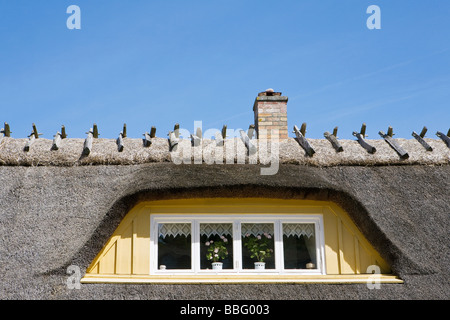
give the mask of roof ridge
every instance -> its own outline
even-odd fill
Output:
[[[396,142],[409,157],[403,156],[385,139],[367,140],[377,151],[371,153],[361,146],[357,140],[343,139],[338,141],[343,150],[339,151],[326,139],[308,139],[308,143],[315,153],[311,154],[304,149],[296,138],[289,138],[278,142],[267,140],[236,138],[221,141],[212,139],[202,139],[194,143],[194,139],[178,139],[175,144],[170,144],[170,139],[155,137],[150,139],[150,144],[146,145],[144,139],[126,137],[121,140],[121,149],[116,139],[101,138],[93,139],[89,155],[84,153],[85,139],[79,138],[67,138],[62,141],[57,150],[53,148],[53,141],[45,138],[35,139],[26,152],[27,139],[6,137],[0,142],[0,165],[33,166],[41,165],[48,166],[105,165],[125,165],[158,162],[170,162],[176,159],[184,163],[210,163],[269,164],[275,160],[282,164],[302,164],[315,166],[368,165],[409,165],[413,164],[434,165],[441,165],[450,164],[450,149],[443,140],[427,138],[423,139],[433,149],[428,151],[415,139],[397,138]]]

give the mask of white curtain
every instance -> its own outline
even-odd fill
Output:
[[[291,236],[295,236],[299,237],[303,235],[304,236],[305,244],[312,263],[316,264],[316,252],[315,229],[315,225],[313,224],[285,223],[287,224],[283,224],[283,234],[287,236],[287,237]]]
[[[289,223],[285,223],[287,224],[283,224],[283,234],[287,236],[287,237],[296,235],[299,237],[302,235],[308,238],[314,236],[315,232],[315,229],[314,224],[309,224]]]
[[[170,235],[174,237],[181,235],[187,236],[191,234],[191,224],[189,223],[162,223],[164,224],[159,224],[158,227],[159,236],[165,238],[165,237]]]
[[[200,235],[206,235],[208,238],[213,235],[226,236],[230,235],[231,237],[232,235],[232,224],[230,223],[201,223],[200,226]]]
[[[305,244],[308,251],[309,255],[311,259],[311,262],[315,264],[317,269],[316,254],[316,244],[315,237],[313,236],[304,238],[305,240]]]
[[[272,237],[274,234],[274,226],[273,224],[265,223],[242,223],[241,228],[241,233],[244,238],[247,234],[255,236],[259,235],[263,235],[265,233],[270,234]]]

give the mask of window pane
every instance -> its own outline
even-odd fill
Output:
[[[283,225],[283,236],[284,258],[284,269],[317,269],[316,254],[316,249],[315,228],[314,224],[304,224],[288,223]]]
[[[274,248],[274,225],[270,223],[241,223],[242,247],[242,265],[243,269],[256,269],[255,262],[261,261],[265,263],[265,269],[275,269]]]
[[[201,269],[212,269],[212,262],[223,262],[222,269],[233,269],[233,252],[232,223],[200,223],[200,265]]]
[[[191,269],[191,223],[162,223],[158,225],[159,232],[158,243],[158,268],[161,269],[165,268],[168,269]]]

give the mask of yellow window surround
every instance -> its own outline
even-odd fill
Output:
[[[132,209],[125,217],[109,240],[90,265],[81,282],[86,283],[274,283],[363,283],[373,280],[382,283],[402,283],[401,279],[391,274],[390,268],[384,260],[365,238],[355,225],[346,212],[334,203],[325,201],[248,198],[243,199],[219,198],[209,198],[205,199],[185,199],[142,202]],[[207,215],[212,216],[235,215],[266,215],[295,216],[320,215],[323,220],[324,254],[324,274],[277,274],[273,273],[259,274],[150,274],[151,264],[150,245],[151,215],[161,216],[166,214],[172,216]],[[366,273],[369,266],[377,266],[382,274]]]

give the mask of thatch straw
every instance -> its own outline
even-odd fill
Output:
[[[0,144],[0,165],[23,166],[66,166],[89,165],[129,165],[156,162],[183,161],[187,163],[201,162],[210,163],[255,163],[268,164],[278,158],[280,163],[301,164],[321,167],[326,166],[359,165],[363,166],[413,164],[434,165],[450,164],[450,150],[441,140],[425,139],[428,144],[432,147],[434,151],[427,151],[414,139],[395,139],[409,155],[409,159],[401,159],[394,149],[383,140],[366,140],[377,149],[376,153],[370,154],[360,146],[356,140],[339,140],[344,150],[343,152],[336,152],[329,141],[325,139],[307,139],[316,153],[312,157],[308,156],[304,150],[294,138],[290,138],[272,146],[262,143],[258,147],[258,140],[251,140],[257,148],[257,153],[249,156],[247,149],[240,138],[226,139],[223,147],[217,147],[215,140],[204,139],[201,147],[193,147],[190,140],[180,140],[177,151],[170,151],[168,139],[154,137],[151,147],[144,147],[142,139],[124,138],[124,152],[119,152],[115,139],[94,139],[91,153],[87,156],[82,155],[84,139],[63,139],[59,150],[51,150],[52,144],[51,140],[40,138],[35,141],[28,152],[23,151],[28,139],[17,139],[5,137]],[[271,154],[270,150],[278,146],[279,154]]]

